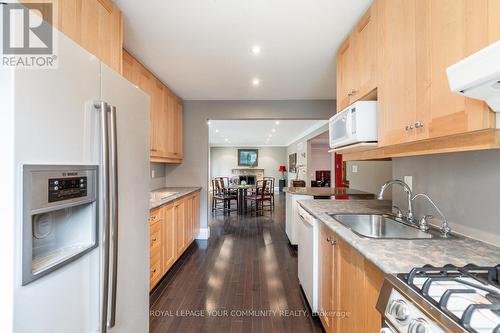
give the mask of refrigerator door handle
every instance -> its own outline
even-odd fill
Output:
[[[108,323],[108,328],[112,328],[115,324],[116,312],[117,277],[118,259],[118,173],[117,150],[117,137],[116,114],[116,106],[110,106],[110,128],[109,137],[110,169],[110,207],[111,229],[111,237],[112,271],[111,280],[110,311],[110,315]]]
[[[100,111],[100,133],[101,143],[100,180],[100,189],[99,193],[100,197],[100,208],[102,211],[102,236],[101,240],[102,248],[102,289],[100,327],[100,333],[107,333],[108,296],[109,282],[109,250],[110,224],[109,193],[110,189],[109,172],[109,134],[108,111],[108,105],[105,101],[94,102],[95,109]]]

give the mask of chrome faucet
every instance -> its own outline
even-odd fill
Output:
[[[378,198],[379,200],[383,200],[383,195],[386,190],[388,187],[396,184],[402,186],[407,195],[408,205],[408,212],[406,218],[408,223],[413,224],[415,224],[413,212],[412,199],[412,192],[409,186],[404,182],[400,180],[390,180],[388,181],[382,185]]]
[[[441,216],[442,220],[441,234],[443,238],[448,238],[451,231],[451,229],[448,223],[447,219],[440,209],[437,206],[431,198],[427,195],[423,193],[420,193],[413,196],[412,201],[419,197],[422,197],[427,199],[435,209],[437,213]],[[426,221],[427,217],[426,215],[422,220]]]

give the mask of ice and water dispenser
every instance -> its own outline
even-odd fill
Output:
[[[25,285],[63,266],[85,254],[97,246],[98,212],[98,167],[88,165],[74,166],[23,165],[23,261],[22,284]]]

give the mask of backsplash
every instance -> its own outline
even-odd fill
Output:
[[[166,177],[165,164],[159,163],[150,163],[150,190],[154,190],[165,187],[166,185]],[[154,179],[153,176],[153,170],[154,172]]]
[[[413,176],[413,193],[426,193],[433,199],[447,217],[453,230],[471,237],[499,246],[500,242],[500,152],[496,150],[485,151],[398,158],[393,158],[393,178],[402,179],[406,176]],[[428,214],[438,215],[425,200],[416,199],[415,210],[417,217]],[[407,209],[406,198],[403,192],[398,188],[394,187],[393,194],[393,203]]]

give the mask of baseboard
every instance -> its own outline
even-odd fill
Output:
[[[210,229],[208,228],[200,228],[200,230],[197,236],[196,235],[196,239],[205,240],[207,240],[210,236]]]

